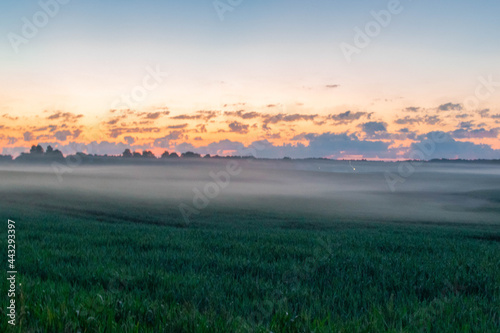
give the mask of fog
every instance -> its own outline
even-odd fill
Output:
[[[500,219],[500,169],[497,164],[480,163],[438,162],[411,165],[400,162],[393,163],[315,160],[278,160],[196,159],[188,160],[181,159],[150,165],[79,165],[56,169],[49,165],[0,165],[0,186],[1,206],[3,210],[15,205],[27,208],[56,209],[63,214],[71,214],[72,209],[85,209],[90,206],[95,214],[111,205],[122,205],[125,212],[128,207],[144,210],[143,215],[152,211],[160,215],[163,209],[183,205],[199,212],[205,209],[215,210],[228,208],[255,211],[296,213],[303,215],[311,214],[328,217],[328,221],[381,221],[435,223],[498,223]],[[182,219],[182,214],[179,209],[177,218]],[[193,219],[200,218],[192,214]]]

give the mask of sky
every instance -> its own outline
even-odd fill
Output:
[[[121,0],[55,0],[25,1],[3,0],[0,6],[0,153],[15,155],[28,151],[32,144],[52,145],[68,155],[77,151],[102,154],[120,154],[126,147],[137,151],[150,150],[159,155],[165,150],[179,152],[192,151],[217,155],[236,155],[254,147],[260,157],[317,157],[386,160],[407,159],[414,156],[429,158],[500,158],[500,67],[497,62],[500,51],[500,5],[499,1],[425,0],[354,1],[240,0],[143,1]],[[431,140],[437,147],[431,154],[420,146]],[[438,130],[446,135],[446,142],[432,139]]]

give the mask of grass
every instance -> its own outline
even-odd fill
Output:
[[[389,332],[498,332],[500,325],[500,233],[497,225],[466,225],[339,220],[315,214],[225,207],[212,204],[187,227],[175,206],[145,206],[141,203],[105,198],[99,200],[67,195],[59,197],[28,196],[12,193],[2,197],[1,215],[16,221],[17,266],[18,274],[17,304],[18,324],[14,329],[7,324],[5,306],[1,307],[0,331],[38,332]],[[6,248],[6,227],[0,240],[1,248]],[[37,202],[25,209],[19,202]],[[7,290],[7,280],[2,278],[1,289]],[[7,293],[2,291],[3,305],[7,304]]]

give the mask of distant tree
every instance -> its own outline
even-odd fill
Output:
[[[169,156],[169,155],[168,151],[164,151],[161,156],[162,159],[170,157]]]
[[[134,158],[138,158],[142,157],[142,154],[139,152],[134,152],[133,155]]]
[[[124,157],[128,158],[132,157],[132,153],[131,153],[130,149],[125,149],[125,150],[122,155]]]
[[[179,156],[177,153],[173,152],[169,155],[169,158],[178,158]]]
[[[201,157],[201,155],[190,151],[184,153],[182,153],[181,157],[186,158],[197,158]]]
[[[36,145],[33,145],[30,150],[30,154],[42,154],[44,153],[44,149],[40,145],[34,146]]]
[[[211,158],[211,155],[209,154],[207,154],[203,157],[206,158]]]
[[[50,154],[51,153],[54,151],[52,147],[49,145],[46,150],[46,153]]]
[[[142,156],[146,158],[156,158],[156,157],[151,151],[145,150],[144,152],[143,150]]]

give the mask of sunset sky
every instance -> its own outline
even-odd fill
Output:
[[[139,1],[56,0],[26,1],[4,0],[0,5],[0,152],[16,156],[34,144],[51,145],[69,154],[77,152],[119,154],[126,148],[139,151],[147,149],[159,154],[165,150],[181,152],[189,151],[223,155],[241,154],[247,147],[258,147],[258,157],[297,157],[363,158],[389,160],[410,158],[421,142],[431,138],[434,131],[445,131],[447,137],[428,158],[500,158],[500,18],[500,2],[491,0],[478,2],[458,0],[420,1],[245,0]]]

